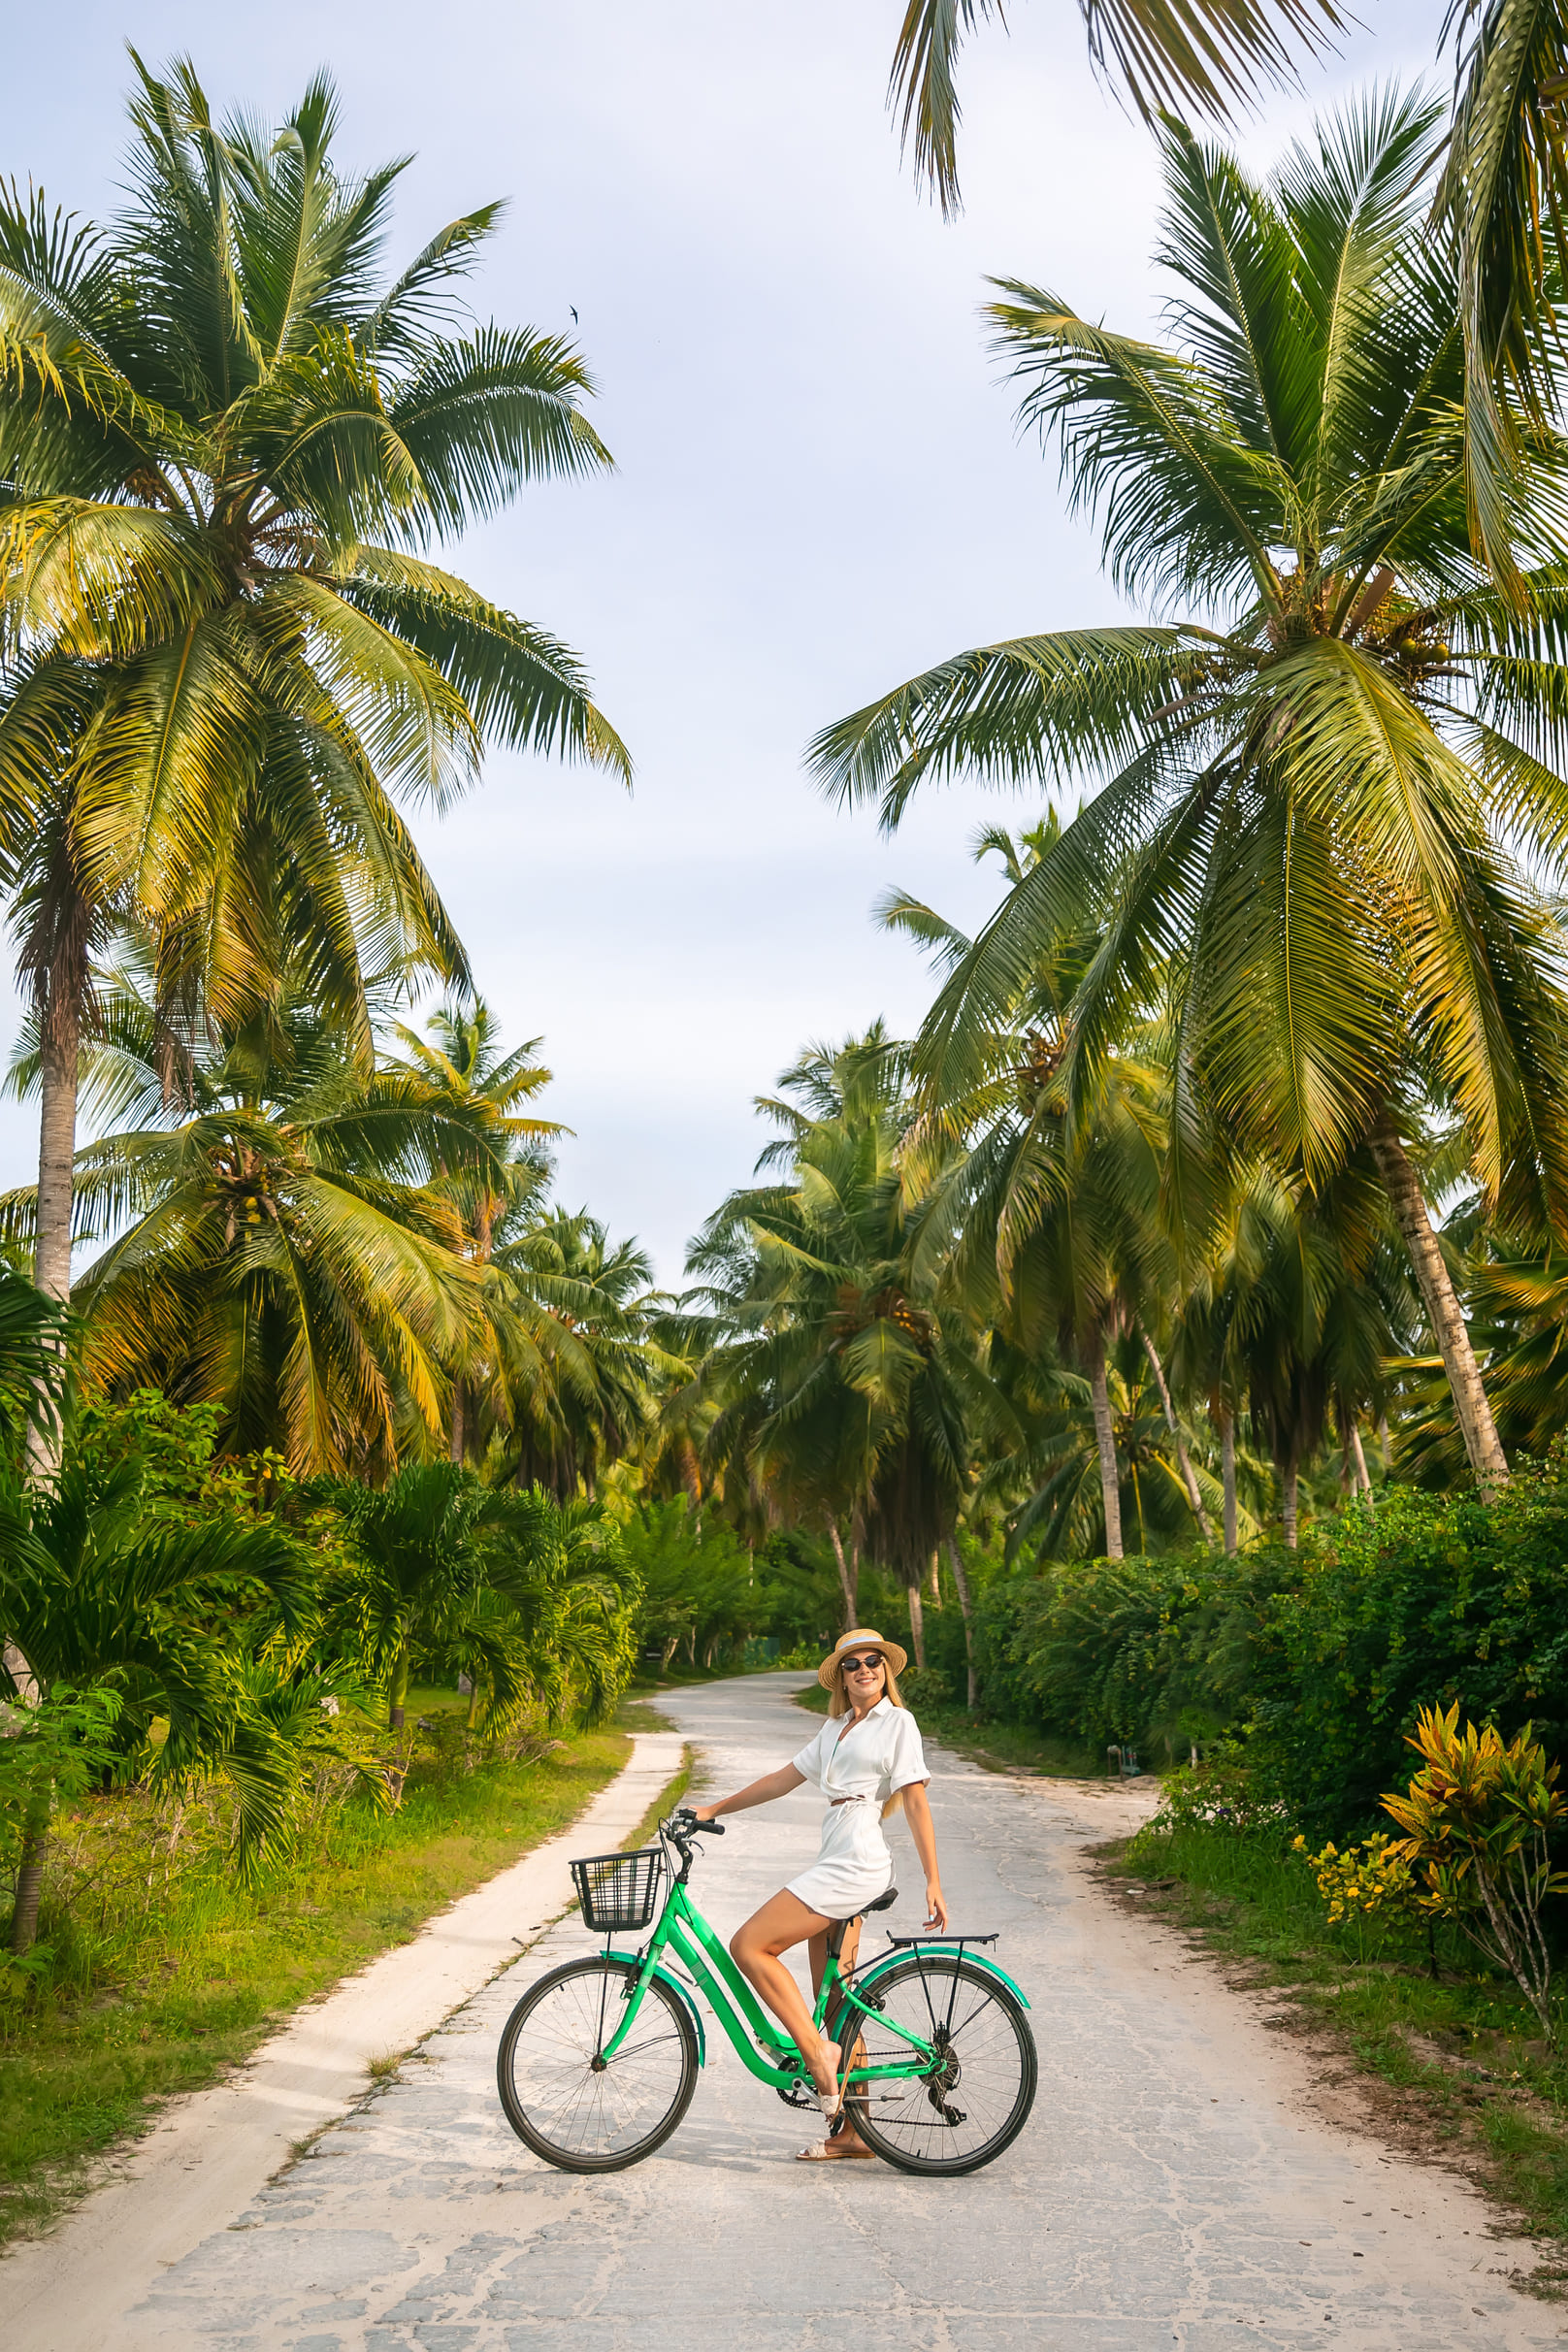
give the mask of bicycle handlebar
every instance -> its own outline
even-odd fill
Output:
[[[674,1813],[665,1826],[668,1833],[676,1840],[695,1834],[725,1835],[724,1826],[718,1822],[698,1819],[690,1809],[682,1808]]]

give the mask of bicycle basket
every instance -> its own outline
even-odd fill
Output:
[[[572,1860],[570,1865],[584,1922],[591,1932],[605,1935],[641,1929],[650,1923],[655,1911],[664,1857],[658,1846],[626,1853]]]

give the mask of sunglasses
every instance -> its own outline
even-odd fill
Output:
[[[842,1662],[844,1673],[865,1672],[871,1673],[883,1670],[885,1662],[880,1653],[872,1653],[865,1656],[859,1655],[846,1656]]]

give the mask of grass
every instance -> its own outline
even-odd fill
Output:
[[[0,2026],[0,2240],[37,2225],[73,2191],[86,2160],[145,2124],[159,2099],[201,2088],[258,2045],[291,2010],[387,1949],[411,1938],[428,1917],[569,1823],[624,1764],[634,1724],[568,1735],[533,1762],[490,1762],[471,1772],[416,1764],[395,1816],[354,1801],[328,1818],[311,1849],[253,1891],[242,1890],[219,1864],[204,1863],[148,1894],[138,1914],[44,1924],[47,1938],[76,1938],[72,1987],[43,1985],[28,2009]],[[418,1692],[415,1703],[426,1715],[449,1712],[443,1693]]]
[[[1527,2005],[1512,1983],[1487,1971],[1455,1929],[1441,1927],[1430,1952],[1422,1930],[1403,1929],[1380,1941],[1370,1930],[1331,1927],[1307,1862],[1287,1850],[1279,1835],[1196,1823],[1173,1829],[1151,1828],[1104,1856],[1135,1906],[1197,1933],[1215,1953],[1249,1966],[1255,1982],[1278,1986],[1296,2004],[1302,2029],[1324,2031],[1364,2075],[1383,2128],[1410,2152],[1438,2157],[1474,2172],[1532,2235],[1568,2239],[1568,2048],[1550,2050]],[[1549,2264],[1531,2283],[1556,2285],[1568,2272]]]
[[[934,1707],[922,1703],[918,1714],[923,1735],[988,1768],[1031,1771],[1053,1777],[1104,1779],[1104,1767],[1088,1748],[1010,1723],[984,1719],[958,1706]],[[815,1682],[796,1694],[793,1703],[818,1715],[827,1715],[830,1695]]]

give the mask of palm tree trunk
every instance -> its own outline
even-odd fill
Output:
[[[1151,1336],[1140,1323],[1139,1327],[1145,1351],[1155,1378],[1168,1430],[1173,1440],[1179,1470],[1186,1487],[1191,1508],[1205,1543],[1212,1542],[1212,1531],[1203,1506],[1194,1469],[1175,1416],[1164,1372]]]
[[[1298,1465],[1292,1459],[1280,1465],[1282,1487],[1282,1518],[1285,1542],[1289,1548],[1295,1549],[1298,1545],[1298,1513],[1299,1499]]]
[[[1097,1328],[1094,1336],[1091,1367],[1094,1419],[1099,1465],[1103,1508],[1106,1556],[1116,1559],[1124,1557],[1119,1490],[1119,1475],[1109,1396],[1103,1335]]]
[[[939,1580],[939,1550],[933,1550],[931,1554],[929,1575],[929,1596],[932,1607],[940,1611],[942,1604]]]
[[[1370,1498],[1372,1490],[1362,1441],[1358,1424],[1353,1421],[1351,1424],[1350,1439],[1356,1489],[1364,1496]]]
[[[53,1796],[52,1775],[41,1760],[29,1792],[23,1825],[13,1915],[8,1938],[9,1950],[19,1955],[29,1951],[36,1938]]]
[[[977,1708],[977,1680],[974,1659],[972,1611],[966,1573],[956,1536],[950,1536],[946,1545],[964,1621],[967,1681],[967,1707],[972,1714]]]
[[[411,1670],[411,1651],[405,1647],[400,1652],[394,1667],[389,1692],[389,1728],[395,1732],[400,1732],[404,1729],[407,1701]]]
[[[461,1466],[465,1460],[466,1443],[465,1385],[461,1375],[454,1375],[452,1389],[450,1458],[454,1465]]]
[[[1225,1407],[1220,1414],[1224,1500],[1224,1540],[1226,1556],[1235,1557],[1238,1548],[1238,1529],[1234,1413]]]
[[[81,1002],[62,990],[60,1003],[49,1002],[42,1027],[40,1148],[33,1277],[35,1287],[52,1299],[68,1304],[71,1290],[72,1230],[81,1019]],[[56,1429],[29,1425],[25,1444],[29,1476],[49,1478],[59,1466],[60,1439]]]
[[[846,1615],[845,1631],[853,1629],[858,1622],[858,1547],[854,1554],[854,1564],[847,1560],[835,1520],[829,1519],[829,1530],[837,1567]]]
[[[908,1586],[908,1600],[912,1646],[917,1669],[925,1670],[926,1656],[922,1597],[918,1576]]]
[[[1372,1151],[1410,1257],[1444,1364],[1471,1468],[1484,1488],[1507,1483],[1509,1471],[1462,1313],[1413,1165],[1390,1118],[1385,1115],[1370,1136]]]

